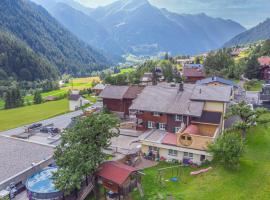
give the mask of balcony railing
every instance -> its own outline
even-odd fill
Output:
[[[265,101],[270,101],[270,94],[264,94],[260,93],[259,97],[260,95],[260,100]]]

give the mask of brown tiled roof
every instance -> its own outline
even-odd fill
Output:
[[[115,99],[122,99],[124,95],[127,91],[129,87],[130,86],[117,86],[109,85],[107,86],[106,86],[102,92],[101,92],[99,96],[102,98]]]
[[[143,90],[143,87],[135,86],[115,86],[109,85],[111,86],[106,86],[104,90],[100,93],[100,97],[102,98],[115,99],[135,99],[139,93]]]
[[[119,185],[122,185],[133,172],[137,171],[137,169],[133,167],[120,163],[113,161],[109,161],[102,164],[101,165],[97,175],[105,179],[113,182]]]
[[[205,77],[205,73],[204,73],[203,69],[199,68],[184,68],[183,71],[183,75],[186,77]]]

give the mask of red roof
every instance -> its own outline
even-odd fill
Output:
[[[196,135],[201,135],[199,129],[197,125],[194,125],[192,124],[188,126],[184,131],[184,133],[186,133]]]
[[[177,144],[177,138],[176,134],[171,133],[167,133],[163,139],[162,142],[162,144],[172,145],[176,146]]]
[[[183,75],[186,77],[205,77],[204,71],[202,69],[198,68],[184,68],[183,71]]]
[[[138,171],[136,168],[120,163],[113,161],[109,161],[102,164],[101,163],[100,170],[97,175],[103,178],[113,182],[119,185],[122,185],[132,172]]]
[[[258,58],[258,62],[259,62],[261,66],[268,65],[270,65],[270,57],[266,56]]]

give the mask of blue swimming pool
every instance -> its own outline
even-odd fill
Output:
[[[62,192],[55,188],[52,177],[53,177],[53,173],[57,171],[57,168],[53,167],[49,167],[39,172],[28,178],[28,179],[26,183],[27,192],[28,190],[29,199],[61,199],[62,195]]]

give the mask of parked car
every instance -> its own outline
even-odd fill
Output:
[[[34,129],[42,127],[42,123],[37,123],[33,124],[29,126],[28,125],[28,129]]]
[[[43,127],[43,129],[42,127],[40,131],[43,133],[56,133],[56,134],[60,132],[60,129],[52,127]]]

